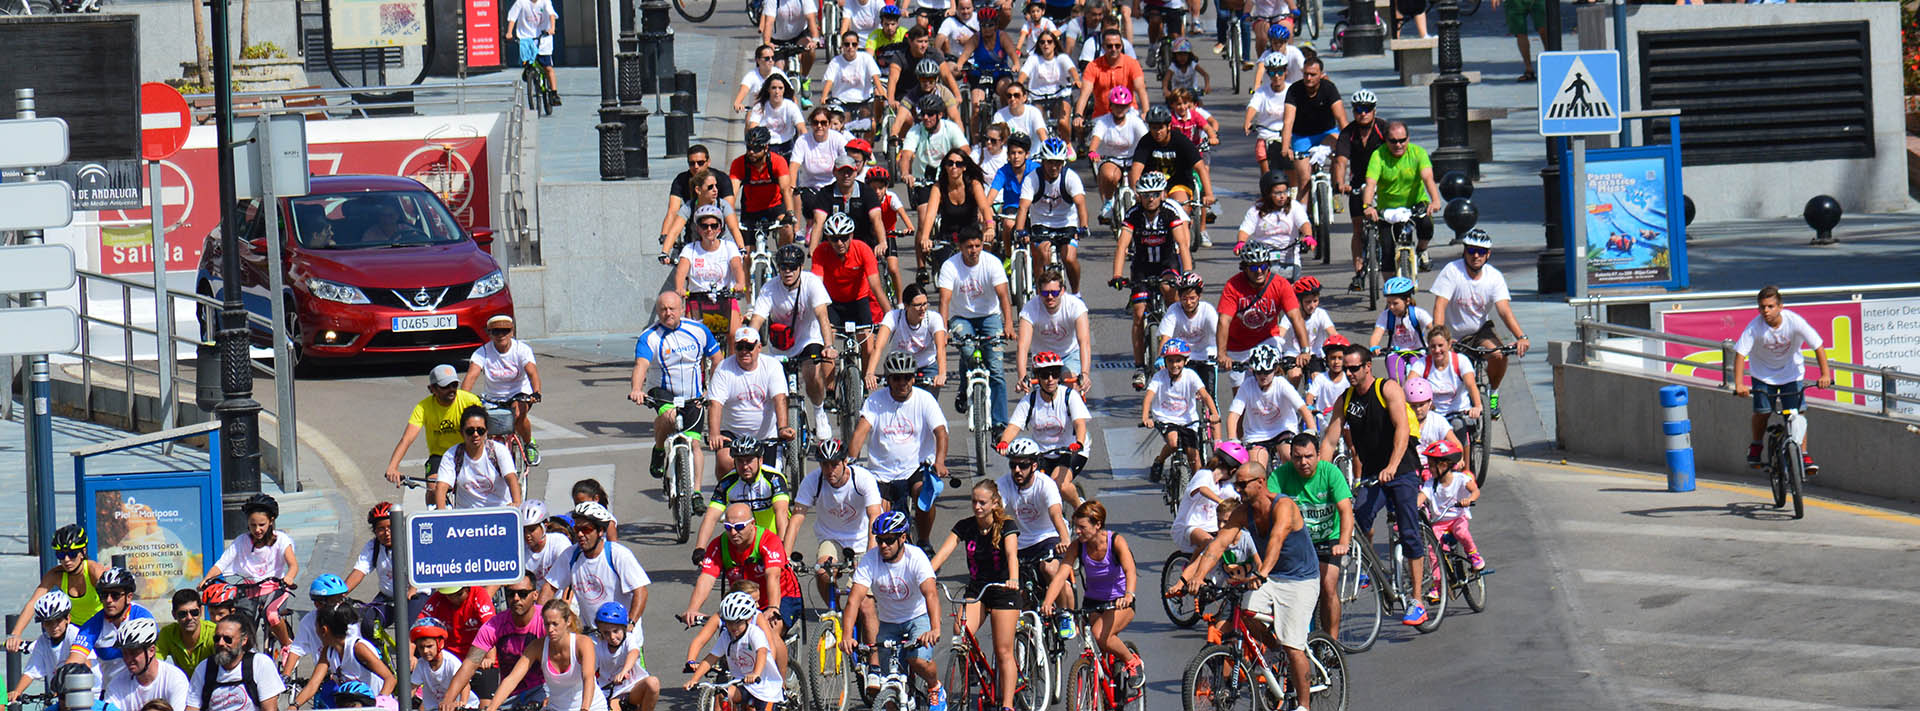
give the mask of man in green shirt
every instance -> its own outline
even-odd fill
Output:
[[[1433,215],[1441,212],[1442,207],[1438,201],[1440,195],[1428,154],[1422,147],[1410,143],[1408,129],[1402,121],[1389,122],[1386,141],[1374,153],[1368,162],[1362,203],[1367,205],[1365,215],[1369,221],[1379,222],[1381,211],[1395,208],[1425,206],[1427,214],[1414,220],[1418,240],[1419,268],[1422,272],[1430,269],[1427,247],[1433,236]],[[1382,252],[1379,262],[1384,272],[1392,272],[1393,255],[1388,233],[1383,230],[1380,245]]]
[[[198,592],[190,587],[176,591],[172,597],[172,610],[176,622],[163,626],[158,635],[157,648],[159,657],[182,669],[190,672],[213,654],[215,623],[203,618],[201,599]]]
[[[1292,497],[1299,507],[1321,563],[1320,626],[1330,634],[1337,636],[1340,617],[1340,602],[1336,587],[1344,559],[1351,547],[1354,525],[1352,493],[1345,476],[1336,465],[1319,459],[1319,438],[1312,433],[1302,433],[1291,438],[1287,461],[1274,468],[1269,474],[1267,486],[1272,493]]]

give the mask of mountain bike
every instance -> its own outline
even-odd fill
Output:
[[[989,455],[993,452],[994,439],[998,436],[991,418],[992,403],[990,385],[991,373],[987,353],[1001,349],[1003,342],[1001,336],[974,334],[951,337],[961,356],[961,368],[964,380],[963,388],[969,403],[966,413],[976,478],[990,477]],[[958,473],[950,470],[948,486],[957,489],[961,484]]]
[[[836,374],[833,395],[824,403],[829,413],[837,415],[840,432],[847,436],[851,435],[868,393],[866,381],[864,377],[865,368],[864,349],[869,336],[875,329],[874,324],[858,325],[847,321],[835,334],[836,346],[839,356],[836,360]]]
[[[1200,596],[1189,594],[1170,596],[1163,594],[1183,577],[1186,570],[1194,561],[1197,554],[1176,550],[1163,561],[1161,586],[1163,611],[1175,626],[1189,630],[1202,619],[1205,605]],[[1224,572],[1217,567],[1208,573],[1205,583],[1222,584],[1225,579]]]
[[[1115,600],[1100,604],[1068,611],[1081,621],[1083,652],[1073,663],[1069,677],[1071,694],[1067,700],[1067,711],[1117,711],[1141,708],[1143,697],[1136,695],[1137,689],[1124,688],[1127,682],[1121,671],[1127,661],[1104,651],[1091,632],[1091,620],[1101,612],[1120,609]],[[1126,648],[1137,657],[1140,650],[1131,642],[1125,642]]]
[[[981,601],[979,597],[970,598],[955,593],[953,586],[941,585],[942,596],[956,607],[950,615],[954,620],[954,631],[950,636],[950,647],[943,684],[949,695],[949,708],[969,710],[995,708],[1000,696],[995,663],[988,660],[975,633],[967,627],[966,606]],[[1040,678],[1030,666],[1039,664],[1040,651],[1029,638],[1015,634],[1015,662],[1019,669],[1014,688],[1015,706],[1030,710],[1045,708],[1045,691],[1037,684]],[[988,583],[985,588],[1013,589],[1003,583]]]
[[[856,644],[856,652],[862,656],[879,653],[881,659],[878,668],[881,679],[880,689],[869,708],[873,711],[915,711],[927,693],[920,688],[919,678],[908,670],[906,655],[921,644],[917,640],[884,640],[872,645]]]
[[[1199,452],[1211,452],[1213,446],[1212,425],[1204,419],[1186,424],[1156,423],[1153,429],[1160,434],[1171,432],[1176,433],[1178,445],[1165,461],[1159,476],[1151,479],[1163,486],[1163,498],[1170,510],[1175,510],[1184,493],[1188,480],[1195,472],[1196,463],[1189,459],[1187,453],[1190,449]]]
[[[780,454],[776,459],[779,468],[792,478],[805,470],[805,453],[810,449],[815,436],[815,423],[809,410],[804,380],[800,375],[800,368],[807,360],[796,354],[790,357],[779,357],[787,383],[787,394],[788,423],[795,433],[794,439],[782,442]]]
[[[1314,235],[1319,243],[1315,249],[1322,265],[1330,263],[1333,216],[1336,209],[1335,192],[1329,167],[1333,148],[1325,145],[1316,145],[1307,151],[1307,158],[1313,169],[1308,183],[1305,203]]]
[[[1030,646],[1042,651],[1037,663],[1029,667],[1023,663],[1023,668],[1030,668],[1040,675],[1038,687],[1045,692],[1040,695],[1042,703],[1028,711],[1045,711],[1050,701],[1060,700],[1066,685],[1066,638],[1061,635],[1057,615],[1041,615],[1036,609],[1046,594],[1051,577],[1045,574],[1046,563],[1059,561],[1054,551],[1050,550],[1036,559],[1019,561],[1019,571],[1023,605],[1017,634],[1030,640]]]
[[[1344,605],[1350,577],[1352,588],[1362,595],[1367,587],[1379,588],[1381,615],[1403,616],[1410,605],[1417,604],[1425,591],[1415,589],[1409,560],[1401,543],[1399,533],[1401,525],[1416,525],[1429,553],[1425,567],[1428,590],[1447,590],[1448,583],[1444,566],[1432,564],[1440,551],[1437,539],[1431,528],[1420,521],[1400,522],[1390,506],[1386,506],[1390,541],[1387,545],[1388,554],[1384,560],[1373,546],[1370,531],[1356,537],[1353,550],[1362,561],[1343,567],[1340,588]],[[1427,604],[1427,620],[1415,628],[1422,633],[1429,633],[1438,629],[1446,611],[1447,597],[1442,595],[1437,602]],[[1374,638],[1357,639],[1351,646],[1342,644],[1349,651],[1363,651],[1372,645]],[[1379,487],[1379,479],[1365,479],[1356,484],[1358,488]],[[1410,473],[1400,476],[1416,476]]]
[[[1465,602],[1470,610],[1477,613],[1485,610],[1486,594],[1485,577],[1494,573],[1493,568],[1474,569],[1468,553],[1450,532],[1438,538],[1443,548],[1428,558],[1438,558],[1438,564],[1445,566],[1447,577],[1447,590],[1450,595]],[[1430,528],[1431,524],[1426,510],[1422,507],[1421,514],[1423,525]],[[1469,508],[1473,504],[1464,504]]]
[[[811,684],[814,694],[814,711],[846,711],[855,695],[851,679],[858,678],[861,665],[858,656],[850,660],[840,647],[840,640],[845,638],[840,597],[845,594],[844,588],[835,587],[831,596],[818,608],[817,631],[803,636],[813,638],[804,645],[808,656],[805,665],[811,675]],[[810,573],[812,577],[826,576],[837,581],[844,581],[855,566],[855,560],[838,561],[815,565]]]
[[[663,492],[666,498],[672,532],[676,543],[683,544],[688,541],[694,529],[700,497],[695,484],[694,457],[695,449],[701,445],[706,406],[706,400],[695,398],[676,407],[676,431],[668,437],[664,462]],[[663,412],[665,408],[674,406],[672,393],[661,387],[654,387],[643,399],[643,405],[657,412]]]
[[[768,281],[775,276],[773,253],[781,229],[793,223],[791,215],[783,215],[777,218],[753,221],[742,228],[749,243],[747,286],[748,298],[755,298]]]
[[[690,22],[697,23],[704,22],[712,15],[717,5],[717,0],[674,0],[674,8],[683,18]],[[753,24],[758,25],[757,13]],[[750,8],[753,3],[749,2]]]
[[[1485,401],[1477,420],[1468,423],[1469,442],[1467,455],[1478,485],[1483,485],[1487,478],[1490,465],[1491,437],[1493,423],[1496,418],[1491,402],[1491,388],[1485,366],[1489,355],[1496,353],[1511,355],[1517,352],[1517,346],[1510,344],[1491,349],[1485,349],[1463,342],[1455,341],[1453,349],[1467,358],[1473,364],[1475,384]]]
[[[1419,269],[1415,222],[1424,218],[1427,213],[1424,204],[1412,207],[1392,208],[1380,211],[1376,229],[1390,240],[1393,246],[1393,276],[1417,280]]]
[[[1793,520],[1804,518],[1803,490],[1805,475],[1805,461],[1799,441],[1795,434],[1800,416],[1798,410],[1778,408],[1778,396],[1774,396],[1773,409],[1778,417],[1772,417],[1765,431],[1765,463],[1775,508],[1783,508],[1790,496],[1793,507]],[[1812,387],[1813,383],[1804,383],[1803,387]]]
[[[1247,584],[1227,585],[1203,584],[1195,594],[1203,601],[1226,600],[1225,609],[1219,614],[1207,614],[1209,644],[1189,661],[1181,680],[1184,710],[1217,709],[1283,709],[1300,707],[1303,693],[1314,708],[1341,711],[1347,707],[1348,679],[1345,654],[1334,640],[1318,629],[1308,634],[1305,650],[1309,666],[1309,690],[1293,689],[1287,654],[1279,655],[1277,665],[1267,662],[1268,649],[1250,634],[1246,620],[1253,614],[1239,606],[1240,593],[1247,589]]]
[[[528,109],[538,115],[547,116],[552,114],[553,108],[551,103],[553,87],[548,81],[546,73],[535,57],[525,57],[523,61],[523,68],[521,80],[524,85]]]

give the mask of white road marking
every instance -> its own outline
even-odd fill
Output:
[[[1122,427],[1108,427],[1102,429],[1113,477],[1117,479],[1128,478],[1146,479],[1153,457],[1160,451],[1155,431],[1134,426]]]
[[[1920,665],[1920,648],[1779,639],[1745,635],[1701,635],[1609,629],[1602,634],[1608,644],[1654,645],[1761,654],[1772,657],[1784,654],[1792,658],[1815,659],[1852,659],[1869,660],[1884,664]]]
[[[1098,487],[1096,492],[1099,499],[1104,499],[1118,497],[1160,495],[1164,490],[1157,485],[1137,485],[1124,487]]]
[[[543,489],[543,496],[550,512],[557,512],[572,509],[571,487],[574,483],[584,478],[595,478],[610,492],[621,491],[616,484],[617,469],[615,464],[596,464],[580,466],[552,468],[541,467],[546,478]]]
[[[543,461],[558,456],[620,452],[649,449],[654,445],[650,438],[643,441],[636,441],[566,448],[542,448],[541,452]],[[403,461],[402,466],[403,471],[408,467],[418,468],[424,464],[424,458],[417,458]]]
[[[1664,704],[1695,709],[1730,709],[1768,711],[1866,711],[1859,707],[1840,706],[1768,697],[1762,697],[1671,689],[1662,689],[1637,686],[1630,693],[1643,702]]]
[[[1696,540],[1723,540],[1795,546],[1811,545],[1876,550],[1909,551],[1920,549],[1920,541],[1878,537],[1807,533],[1792,531],[1749,530],[1712,526],[1697,526],[1650,524],[1635,522],[1564,521],[1559,525],[1568,533],[1666,537]]]
[[[529,414],[528,418],[532,428],[532,435],[536,441],[542,442],[561,439],[586,438],[586,434],[574,431],[554,422]]]
[[[1618,570],[1580,570],[1579,574],[1586,583],[1626,585],[1708,591],[1747,592],[1774,595],[1795,595],[1829,599],[1834,598],[1913,605],[1920,605],[1920,592],[1904,590],[1865,588],[1852,586],[1787,583],[1762,580],[1703,577]]]

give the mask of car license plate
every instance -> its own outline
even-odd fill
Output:
[[[457,328],[457,316],[453,314],[440,314],[438,315],[408,316],[394,317],[392,321],[392,330],[396,332],[407,332],[449,330]]]

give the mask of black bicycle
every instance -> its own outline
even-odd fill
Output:
[[[1802,416],[1797,410],[1779,408],[1779,395],[1774,395],[1772,409],[1777,416],[1771,418],[1765,433],[1765,465],[1776,510],[1784,507],[1790,497],[1793,508],[1792,519],[1804,518],[1803,486],[1806,474],[1804,453],[1797,438],[1793,435],[1795,422]],[[1811,387],[1813,383],[1803,383],[1803,387]]]
[[[1511,355],[1517,352],[1517,345],[1506,345],[1489,349],[1457,341],[1453,344],[1453,350],[1465,356],[1473,365],[1475,383],[1484,401],[1477,419],[1467,423],[1468,439],[1468,460],[1471,464],[1478,485],[1483,485],[1487,479],[1490,462],[1492,424],[1497,417],[1491,399],[1491,386],[1485,365],[1489,356],[1495,353]]]

